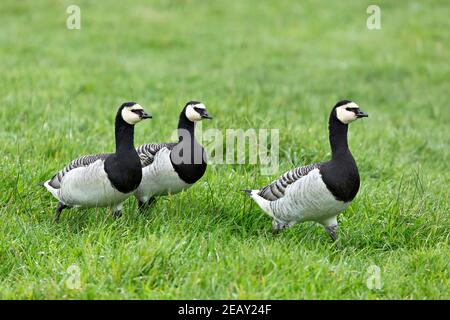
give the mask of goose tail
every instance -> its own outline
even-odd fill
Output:
[[[271,217],[274,218],[274,215],[272,209],[270,205],[270,202],[259,195],[260,190],[248,190],[246,189],[241,191],[245,193],[253,199],[259,207]]]
[[[51,180],[49,180],[45,182],[41,185],[44,187],[57,199],[60,200],[59,197],[58,190],[60,189],[57,189],[51,186],[50,183]]]

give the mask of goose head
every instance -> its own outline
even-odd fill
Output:
[[[208,113],[204,104],[200,102],[196,101],[191,101],[186,104],[186,105],[182,112],[183,112],[187,119],[192,122],[197,122],[206,119],[212,119],[212,118]]]
[[[357,104],[349,100],[342,100],[337,103],[333,109],[332,113],[340,122],[344,124],[348,124],[356,120],[361,118],[368,117],[368,114],[362,111]]]
[[[134,125],[144,119],[146,119],[153,118],[147,113],[146,113],[142,106],[134,102],[124,102],[119,109],[121,118],[127,123],[131,125]]]

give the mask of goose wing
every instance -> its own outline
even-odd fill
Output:
[[[141,160],[142,167],[145,167],[153,163],[154,159],[156,155],[160,150],[164,148],[169,148],[167,149],[172,150],[176,143],[152,143],[148,144],[144,144],[138,147],[136,150]]]
[[[319,168],[320,163],[315,163],[317,164],[313,164],[293,169],[285,173],[276,180],[270,184],[260,189],[258,195],[267,200],[272,201],[278,200],[284,196],[287,187],[292,184],[296,181],[305,176],[314,169]]]
[[[56,174],[50,180],[49,185],[58,190],[61,186],[61,182],[64,176],[70,171],[76,168],[88,166],[98,160],[104,160],[111,154],[105,153],[104,154],[88,155],[82,156],[76,159],[71,161],[69,164]]]

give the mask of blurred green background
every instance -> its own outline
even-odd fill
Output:
[[[376,1],[381,10],[381,30],[369,30],[366,26],[367,8],[374,1],[104,1],[26,1],[3,0],[0,4],[0,180],[0,298],[152,298],[289,299],[383,298],[424,299],[449,298],[449,173],[450,67],[449,60],[450,26],[448,1]],[[280,132],[280,171],[273,176],[261,176],[257,165],[210,165],[204,178],[187,192],[163,199],[145,215],[138,214],[134,202],[128,200],[123,217],[115,221],[105,209],[64,211],[59,225],[51,220],[56,202],[50,195],[36,186],[79,155],[113,150],[113,121],[116,109],[123,101],[138,101],[155,119],[136,128],[136,144],[169,141],[184,103],[193,99],[204,102],[215,119],[203,124],[203,128],[278,128]],[[360,169],[362,184],[357,200],[340,217],[342,248],[333,246],[319,225],[300,224],[274,238],[270,232],[270,219],[238,191],[244,188],[259,188],[292,167],[324,160],[330,155],[327,136],[327,118],[334,103],[345,98],[357,102],[371,117],[350,126],[350,146]],[[81,8],[81,30],[66,29],[67,7],[73,3]],[[380,266],[382,289],[367,288],[370,265]],[[67,267],[74,264],[80,269],[81,288],[70,289]]]

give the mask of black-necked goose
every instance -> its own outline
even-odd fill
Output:
[[[151,118],[140,105],[133,102],[128,102],[121,105],[115,119],[115,136],[116,148],[115,153],[90,155],[80,157],[72,161],[62,170],[43,184],[50,193],[59,201],[55,217],[57,221],[63,209],[74,207],[114,207],[114,214],[120,214],[122,203],[140,184],[142,177],[142,172],[140,159],[134,147],[134,125],[144,119]]]
[[[368,116],[353,102],[344,99],[336,104],[329,117],[329,137],[332,153],[332,157],[330,161],[319,163],[297,168],[287,172],[267,186],[259,190],[244,190],[273,220],[272,224],[274,232],[289,227],[298,222],[309,221],[314,221],[322,224],[333,239],[337,240],[337,215],[346,209],[357,194],[360,184],[360,180],[357,165],[348,147],[347,136],[348,124],[357,119]]]
[[[206,119],[213,119],[208,113],[203,103],[195,101],[190,101],[185,106],[180,114],[178,126],[178,133],[179,139],[178,143],[159,143],[145,144],[138,147],[137,151],[141,159],[143,175],[142,182],[134,194],[138,200],[138,206],[142,209],[152,204],[157,196],[177,193],[190,187],[204,175],[207,166],[206,159],[206,154],[203,148],[198,142],[195,137],[195,128],[196,122]]]

